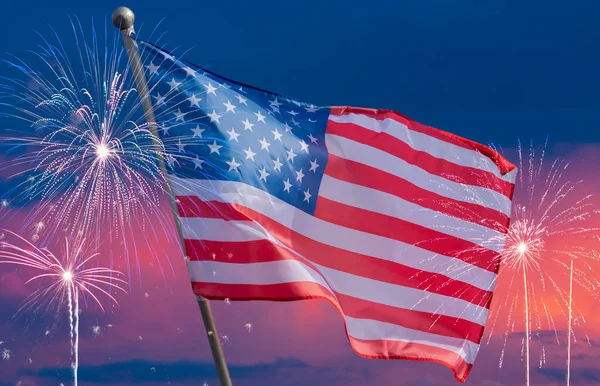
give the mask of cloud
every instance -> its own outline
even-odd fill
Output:
[[[169,382],[173,383],[184,382],[201,382],[205,380],[216,379],[217,375],[212,362],[181,361],[166,363],[157,363],[145,360],[132,360],[122,362],[80,367],[78,373],[80,382],[108,385],[119,384],[139,384],[149,382]],[[293,358],[280,358],[272,362],[252,365],[229,364],[229,368],[232,378],[240,380],[265,379],[276,377],[280,378],[292,375],[312,374],[335,380],[346,378],[362,379],[368,379],[369,373],[367,368],[349,366],[338,368],[323,366],[313,366],[299,359]],[[47,367],[36,370],[23,369],[18,372],[22,375],[35,376],[48,380],[61,381],[69,378],[72,370],[66,367]]]

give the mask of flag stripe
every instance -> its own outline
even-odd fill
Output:
[[[330,154],[367,165],[404,179],[421,188],[460,202],[473,202],[499,211],[510,216],[511,203],[510,199],[494,191],[484,188],[465,185],[445,179],[436,175],[432,175],[419,168],[376,148],[338,136],[325,134],[327,148]]]
[[[279,241],[287,248],[296,247],[297,252],[308,259],[305,263],[314,269],[313,263],[329,268],[372,279],[451,297],[455,297],[488,309],[492,292],[483,290],[458,280],[454,280],[441,274],[423,271],[401,264],[374,258],[356,253],[342,250],[315,241],[293,232],[287,239]],[[205,259],[208,250],[212,251],[209,257],[216,261],[243,263],[276,261],[287,258],[297,258],[293,255],[270,255],[264,251],[273,252],[266,235],[260,230],[260,226],[251,222],[237,221],[228,221],[222,224],[220,219],[204,218],[202,227],[211,228],[210,232],[202,233],[203,241],[192,238],[185,240],[189,260]],[[278,236],[282,230],[280,225],[272,222],[268,225],[271,234]],[[221,253],[215,252],[221,243],[227,243],[228,249]],[[228,240],[224,240],[220,234],[216,234],[217,230],[228,230]],[[236,238],[244,242],[234,242]],[[200,237],[198,234],[191,237]]]
[[[323,281],[323,277],[332,289],[350,296],[358,297],[383,304],[426,312],[439,313],[484,325],[488,314],[487,309],[456,297],[451,297],[423,291],[413,288],[400,286],[394,283],[388,283],[328,268],[314,263],[309,256],[298,255],[301,259],[293,261],[280,260],[262,263],[246,264],[241,267],[261,266],[266,270],[269,264],[282,266],[289,264],[284,275],[275,275],[276,269],[272,270],[273,275],[264,280],[276,280],[271,283],[264,282],[256,283],[250,282],[246,284],[273,284],[284,282],[293,276],[294,266],[304,272],[311,271],[311,276],[318,275],[320,284],[327,286]],[[207,219],[187,218],[181,220],[184,227],[185,239],[207,240],[203,232],[200,237],[194,232],[185,232],[186,229],[201,229],[209,224],[213,228],[215,233],[230,231],[237,223],[230,224],[226,221],[219,220],[206,223]],[[268,239],[285,248],[290,248],[279,242],[278,235],[272,235],[265,228],[263,239]],[[244,227],[232,233],[238,234],[249,228]],[[258,280],[257,276],[252,278],[243,280]],[[229,264],[227,269],[233,269],[233,264]],[[314,269],[308,266],[305,262],[306,260]],[[246,236],[242,236],[241,240],[246,240]],[[302,264],[299,268],[295,263]],[[298,277],[295,281],[302,280]],[[228,284],[236,284],[234,281]],[[252,235],[255,236],[254,229]]]
[[[405,117],[395,111],[350,107],[344,106],[342,107],[332,107],[330,119],[339,122],[352,122],[377,132],[381,132],[384,126],[397,138],[413,145],[416,150],[424,150],[439,158],[444,158],[451,162],[482,169],[493,173],[507,181],[514,183],[514,173],[509,173],[517,169],[497,153],[488,147],[444,131],[424,125]]]
[[[195,180],[172,177],[174,192],[180,198],[186,196],[196,196],[202,201],[210,202],[215,206],[217,202],[237,204],[261,214],[286,227],[308,238],[336,248],[403,264],[413,268],[434,273],[442,272],[451,279],[459,280],[484,290],[493,288],[496,278],[495,273],[442,254],[437,255],[413,245],[409,245],[390,239],[346,228],[317,219],[275,198],[260,190],[241,183],[226,181]],[[203,228],[201,232],[212,232],[207,228]],[[186,212],[181,216],[188,216]]]
[[[499,259],[499,253],[476,245],[467,241],[433,230],[418,225],[407,221],[345,205],[321,197],[317,204],[315,217],[326,222],[380,237],[398,241],[408,245],[414,245],[429,251],[433,254],[444,254],[485,270],[496,273],[498,269]],[[402,232],[397,231],[402,228]]]
[[[327,133],[348,139],[356,142],[367,143],[372,147],[376,148],[405,161],[430,173],[452,181],[490,189],[510,198],[514,185],[491,172],[471,165],[462,165],[452,162],[453,158],[464,159],[448,152],[443,152],[449,145],[444,146],[436,151],[429,152],[431,143],[421,144],[423,138],[419,138],[417,133],[410,136],[406,127],[394,121],[379,121],[358,115],[352,115],[341,117],[331,116],[327,128]],[[477,157],[490,161],[490,160],[481,155],[467,157],[471,164],[482,163]],[[436,139],[420,135],[428,142],[432,142]],[[499,174],[496,166],[488,164],[484,166],[490,167]],[[397,126],[403,126],[403,132],[398,133]]]
[[[406,221],[424,228],[462,239],[471,243],[483,246],[482,241],[502,237],[503,233],[491,229],[477,224],[468,223],[464,220],[428,209],[379,190],[353,184],[325,175],[322,181],[319,196],[338,203]],[[488,247],[499,253],[502,252],[503,246],[499,244]],[[432,223],[431,219],[435,217],[436,221]]]
[[[288,283],[296,283],[296,289],[302,290],[300,283],[311,282],[328,289],[322,278],[315,272],[298,262],[290,260],[270,263],[238,264],[223,263],[210,261],[188,263],[188,269],[193,283],[206,283],[208,288],[212,285],[231,284],[241,284],[257,286],[267,286],[272,289],[274,285]],[[353,318],[346,315],[345,319],[348,336],[364,340],[402,340],[413,341],[417,343],[426,343],[431,346],[444,348],[452,351],[463,357],[468,362],[472,362],[477,352],[479,345],[468,340],[440,335],[425,331],[407,328],[402,326],[376,320]],[[355,288],[354,292],[367,293],[372,292],[373,297],[388,295],[388,300],[393,300],[390,293],[382,294],[368,288]],[[335,294],[329,293],[328,300],[335,299]],[[333,300],[334,305],[339,309],[340,305],[339,301]],[[346,284],[344,290],[349,289],[353,286]],[[275,278],[281,278],[281,282],[275,282]],[[335,291],[345,293],[339,289],[334,289]],[[271,294],[270,299],[278,294]],[[400,302],[406,299],[396,299]],[[344,285],[338,281],[337,285]],[[209,295],[202,292],[201,295]],[[304,291],[299,293],[308,293]]]
[[[239,193],[221,193],[221,198],[215,201],[225,202],[229,204],[238,204],[245,208],[237,208],[247,214],[247,208],[255,213],[250,217],[254,220],[258,213],[278,222],[288,229],[292,229],[316,241],[314,234],[316,230],[323,232],[321,238],[333,231],[339,234],[349,233],[353,230],[361,232],[361,236],[374,242],[386,240],[394,240],[406,245],[413,245],[431,252],[459,259],[469,264],[496,274],[498,267],[498,253],[461,239],[402,220],[337,203],[320,196],[314,217],[302,212],[280,201],[281,208],[277,208],[272,205],[277,199],[259,190],[244,184],[233,182],[215,182],[213,186],[238,186]],[[181,216],[187,216],[189,212],[182,212]],[[398,233],[396,229],[404,229]]]
[[[448,367],[453,373],[455,378],[460,382],[465,382],[473,366],[472,362],[468,363],[459,355],[452,350],[448,350],[438,347],[431,346],[426,343],[423,344],[410,341],[374,340],[360,340],[349,336],[350,343],[353,349],[361,356],[374,359],[402,359],[424,361],[437,363]],[[372,353],[368,355],[362,354],[366,352]]]
[[[423,312],[405,308],[399,308],[335,292],[335,296],[347,315],[351,317],[377,320],[401,325],[405,327],[457,338],[468,339],[475,343],[479,343],[483,330],[482,325],[466,320],[448,316],[437,313]],[[186,247],[194,253],[188,256],[191,261],[211,261],[230,264],[240,264],[265,263],[286,260],[294,260],[299,261],[314,271],[319,269],[286,248],[277,245],[269,240],[260,240],[249,242],[221,242],[193,240],[186,240]],[[299,292],[295,292],[295,297],[310,294],[297,288]],[[219,272],[215,272],[215,280],[218,280]],[[286,300],[286,297],[282,297],[277,300]],[[307,256],[312,260],[312,256]]]
[[[418,187],[406,180],[375,168],[329,154],[325,175],[354,184],[367,187],[390,194],[428,209],[476,224],[484,226],[497,231],[505,231],[509,221],[509,216],[493,209],[474,203],[456,201],[433,192]]]
[[[284,300],[288,301],[312,299],[322,299],[329,300],[344,318],[345,307],[341,310],[330,292],[325,288],[313,282],[293,282],[284,284],[266,285],[249,285],[196,282],[192,281],[192,285],[195,293],[212,300],[222,300],[230,298],[245,300],[266,300],[279,301]],[[346,326],[346,333],[353,349],[360,355],[367,358],[390,359],[406,359],[436,362],[445,365],[451,369],[459,381],[465,380],[472,365],[464,361],[463,357],[454,350],[449,350],[428,344],[423,344],[407,341],[391,340],[362,340],[350,336]],[[395,353],[402,353],[405,355],[399,355]]]

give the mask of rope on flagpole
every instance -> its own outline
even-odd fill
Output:
[[[141,100],[146,120],[148,124],[156,145],[158,140],[158,131],[155,125],[156,121],[144,71],[143,66],[136,42],[131,36],[134,32],[134,27],[135,15],[128,7],[119,7],[113,12],[112,17],[113,24],[120,30],[132,69],[137,90]],[[200,296],[195,296],[200,309],[218,374],[220,380],[221,386],[232,386],[232,383],[219,337],[216,328],[209,301],[205,298]],[[168,181],[167,170],[164,161],[159,154],[158,159],[159,166],[166,181],[166,186],[172,210],[180,240],[180,245],[184,256],[187,256],[185,249],[184,239],[181,227],[181,222],[178,214],[176,201]]]

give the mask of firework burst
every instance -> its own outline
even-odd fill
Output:
[[[509,335],[516,332],[523,324],[526,336],[522,340],[523,359],[526,364],[526,385],[530,383],[530,341],[542,331],[547,330],[554,331],[556,344],[567,343],[567,386],[570,382],[571,342],[577,339],[572,327],[585,325],[585,315],[577,308],[573,298],[573,285],[577,285],[596,301],[600,300],[598,294],[599,282],[591,275],[593,265],[600,262],[596,248],[598,228],[591,225],[599,212],[595,209],[592,195],[581,194],[581,181],[573,181],[568,178],[569,162],[558,159],[548,163],[545,159],[547,142],[537,154],[533,145],[527,150],[518,143],[518,164],[520,171],[513,202],[512,219],[505,241],[498,286],[498,290],[507,293],[503,299],[494,303],[488,338],[488,344],[493,335],[499,331],[504,335],[504,344],[500,356],[499,366],[502,367]],[[568,323],[567,342],[561,342],[558,325],[563,321]],[[546,349],[542,343],[539,361],[540,368],[544,366]],[[488,245],[502,243],[501,239],[487,240]],[[500,320],[501,315],[506,317],[505,321]]]
[[[39,66],[16,58],[6,62],[21,75],[14,78],[2,78],[5,84],[0,91],[2,116],[15,122],[14,126],[5,125],[0,134],[0,145],[9,162],[0,162],[0,171],[12,185],[4,197],[0,197],[0,218],[8,222],[22,209],[29,206],[24,224],[17,232],[24,235],[29,232],[31,242],[42,243],[49,241],[44,237],[65,232],[80,237],[101,233],[104,240],[123,245],[126,269],[130,277],[134,266],[140,271],[139,260],[129,261],[129,251],[139,249],[135,244],[143,241],[135,235],[139,229],[149,237],[142,238],[151,250],[157,252],[149,243],[154,237],[166,238],[169,244],[176,241],[176,233],[172,232],[173,220],[166,196],[166,178],[158,160],[164,160],[165,168],[170,169],[182,158],[191,157],[179,151],[177,145],[159,137],[160,124],[146,121],[119,33],[115,33],[112,43],[105,36],[106,44],[101,45],[93,28],[90,45],[80,25],[73,23],[76,46],[67,51],[57,36],[55,44],[44,39],[45,44],[34,56]],[[163,109],[157,120],[170,113],[170,109]],[[20,129],[24,121],[29,127]]]
[[[88,294],[104,312],[104,307],[99,297],[100,293],[117,304],[115,297],[110,293],[112,289],[126,292],[119,286],[128,282],[115,276],[121,273],[111,269],[100,267],[85,268],[97,258],[97,253],[86,255],[84,250],[85,240],[79,240],[74,244],[70,244],[67,238],[65,245],[65,251],[62,259],[59,258],[47,248],[39,248],[11,231],[5,230],[7,234],[14,237],[20,246],[4,241],[0,242],[0,264],[12,264],[35,269],[42,272],[28,279],[26,283],[46,279],[41,289],[33,293],[26,304],[28,306],[41,302],[67,305],[69,317],[72,365],[74,380],[76,386],[79,361],[79,301],[81,294]]]
[[[30,199],[37,198],[42,203],[30,216],[38,221],[40,217],[52,219],[48,222],[61,229],[68,228],[70,234],[76,229],[85,231],[98,226],[99,222],[108,220],[118,227],[123,227],[142,214],[152,215],[158,212],[164,179],[156,161],[158,156],[167,158],[162,143],[148,128],[148,124],[136,122],[133,116],[139,104],[126,69],[119,74],[120,52],[113,50],[101,54],[96,46],[83,48],[82,52],[91,52],[91,58],[108,57],[104,64],[94,63],[95,71],[84,70],[84,84],[79,86],[73,78],[73,71],[58,60],[61,55],[51,46],[39,55],[51,69],[54,81],[42,77],[41,73],[22,63],[11,63],[39,86],[32,89],[25,82],[10,80],[23,92],[17,105],[11,106],[20,114],[10,114],[29,123],[34,127],[34,136],[3,137],[1,142],[9,148],[8,154],[19,153],[22,147],[27,150],[6,166],[16,171],[14,175],[29,175],[24,192]]]

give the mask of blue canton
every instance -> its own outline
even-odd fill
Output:
[[[226,79],[184,61],[149,43],[138,40],[144,63],[150,91],[160,129],[160,135],[175,166],[171,172],[177,176],[187,178],[238,181],[260,189],[310,214],[314,213],[319,190],[328,157],[325,145],[325,132],[330,111],[329,107],[317,107]]]

